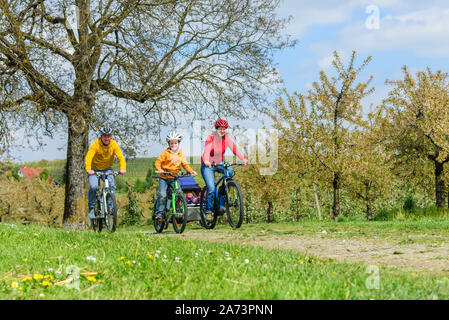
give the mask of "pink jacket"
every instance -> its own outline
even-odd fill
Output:
[[[245,158],[241,152],[237,148],[231,137],[227,134],[223,137],[220,136],[216,133],[212,133],[207,137],[203,154],[201,158],[201,162],[209,161],[211,163],[218,163],[224,160],[223,154],[225,153],[227,147],[229,147],[232,151],[239,159],[244,160]]]

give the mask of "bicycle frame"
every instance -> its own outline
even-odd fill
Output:
[[[170,216],[171,215],[176,213],[176,205],[175,201],[176,197],[176,191],[180,189],[179,186],[177,179],[175,179],[173,185],[173,187],[171,191],[171,205],[169,210],[167,210],[167,220]]]
[[[101,197],[100,202],[100,217],[98,218],[104,218],[107,209],[107,203],[106,196],[110,188],[108,177],[110,175],[114,176],[118,174],[113,172],[111,173],[96,173],[96,174],[98,178],[98,186],[100,186],[101,182],[99,181],[103,180],[103,185],[100,189],[99,187],[98,189],[101,194],[100,197]]]
[[[173,214],[176,214],[176,201],[175,203],[176,197],[176,193],[178,190],[182,190],[179,186],[178,177],[180,176],[175,176],[169,173],[165,172],[163,173],[168,174],[174,176],[173,187],[169,186],[169,188],[171,192],[171,200],[167,199],[167,202],[165,207],[166,213],[166,218],[168,221],[169,217]],[[170,207],[168,209],[168,205],[169,203]],[[185,214],[184,210],[182,214]],[[156,178],[160,178],[158,177],[153,177]]]
[[[227,189],[227,185],[226,182],[231,179],[232,179],[232,177],[229,172],[228,168],[233,166],[226,163],[222,165],[224,168],[224,174],[215,184],[215,200],[216,198],[218,204],[219,200],[219,195],[218,191],[219,189],[218,187],[222,182],[224,185],[226,195],[226,199],[229,203],[229,198]],[[217,166],[219,165],[214,165]]]

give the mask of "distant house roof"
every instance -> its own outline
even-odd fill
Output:
[[[29,168],[21,167],[23,168],[19,168],[19,175],[21,175],[29,180],[33,179],[34,178],[38,178],[40,174],[43,170],[41,169]]]

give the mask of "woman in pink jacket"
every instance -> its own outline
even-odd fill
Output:
[[[243,161],[244,166],[249,162],[237,148],[230,136],[226,132],[229,125],[227,121],[219,118],[215,123],[216,131],[209,135],[206,140],[205,147],[201,160],[202,164],[201,168],[201,172],[207,188],[206,199],[206,216],[209,220],[213,218],[213,206],[215,194],[215,172],[224,173],[224,169],[223,164],[225,151],[229,147],[236,156]],[[228,168],[228,169],[232,175],[232,166]],[[212,164],[216,164],[217,166],[212,167]]]

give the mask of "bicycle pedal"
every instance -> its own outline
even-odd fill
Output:
[[[223,216],[226,211],[227,210],[223,207],[221,207],[216,211],[216,215],[219,216]]]

